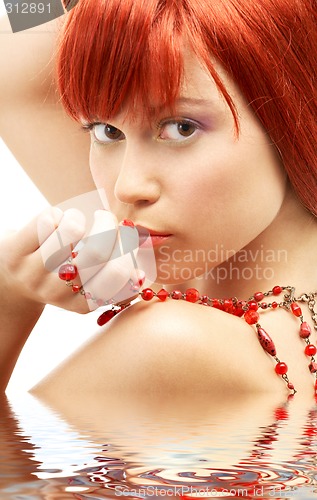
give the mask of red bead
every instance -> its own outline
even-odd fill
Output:
[[[154,296],[155,295],[153,290],[149,288],[147,288],[143,290],[141,294],[142,299],[146,301],[150,301]]]
[[[311,372],[312,373],[316,373],[317,371],[317,363],[315,362],[313,362],[309,364],[309,369]]]
[[[300,328],[300,337],[304,339],[309,337],[311,334],[311,329],[310,325],[306,322],[302,322]]]
[[[264,295],[262,292],[256,292],[254,295],[254,299],[258,302],[260,302],[262,299],[263,301]]]
[[[306,346],[305,350],[305,354],[308,356],[314,356],[316,354],[317,350],[317,349],[314,344],[310,344]]]
[[[72,264],[63,264],[59,269],[59,277],[61,280],[70,281],[71,281],[76,278],[78,274],[78,270],[76,266]]]
[[[282,287],[280,286],[274,286],[272,290],[274,296],[275,295],[279,295],[282,291]]]
[[[183,295],[181,291],[177,290],[175,290],[171,292],[171,298],[175,300],[179,300],[182,299]]]
[[[299,306],[296,302],[292,302],[291,305],[291,309],[293,313],[296,317],[300,317],[302,314],[301,308]]]
[[[233,313],[235,316],[242,317],[245,313],[245,311],[241,308],[239,307],[235,307]]]
[[[259,319],[259,315],[256,311],[250,310],[245,313],[244,318],[247,323],[251,325],[257,323]]]
[[[198,301],[200,297],[200,295],[197,289],[193,288],[190,288],[186,290],[185,295],[185,300],[189,302],[194,303]]]
[[[293,384],[294,383],[289,382],[287,386],[289,390],[294,390],[295,388]]]
[[[249,310],[252,310],[257,311],[259,306],[258,307],[258,303],[255,301],[250,301],[247,303],[248,305]]]
[[[101,314],[97,320],[97,324],[100,326],[102,326],[112,319],[115,315],[117,313],[113,310],[111,309],[107,311],[106,311],[102,314]]]
[[[278,362],[275,367],[275,372],[279,375],[283,375],[287,373],[288,369],[287,365],[283,362]]]
[[[163,302],[167,299],[168,295],[169,295],[167,291],[163,289],[161,289],[156,295],[160,301],[161,300]]]
[[[132,221],[128,219],[124,219],[122,222],[122,224],[123,226],[134,227],[134,225],[133,221]]]
[[[242,308],[246,307],[247,302],[242,300],[238,300],[236,304],[236,307],[239,309],[244,309]]]
[[[278,307],[278,303],[274,301],[274,303],[273,301],[271,305],[273,309],[276,309]]]
[[[257,332],[259,341],[262,347],[266,352],[272,356],[276,356],[276,349],[272,339],[271,338],[268,334],[263,328],[259,327],[258,329],[257,327]]]
[[[258,305],[262,308],[260,309],[267,309],[268,308],[268,304],[264,302],[263,302]]]
[[[224,311],[230,314],[233,314],[234,310],[234,307],[232,299],[225,299],[223,305],[223,307]]]
[[[72,291],[75,293],[79,293],[81,290],[81,286],[79,285],[73,285],[72,287]]]
[[[209,300],[209,297],[206,295],[204,295],[200,297],[200,299],[201,303],[207,305]]]
[[[223,305],[220,301],[219,299],[212,299],[212,307],[214,307],[215,308],[223,311],[224,310],[224,306]]]
[[[84,295],[87,300],[88,300],[92,299],[92,296],[90,292],[85,292],[85,294]]]
[[[78,255],[78,252],[74,251],[73,252],[72,250],[71,255],[74,260]]]

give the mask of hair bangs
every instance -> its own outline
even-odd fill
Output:
[[[317,158],[315,140],[317,133],[317,96],[316,73],[317,57],[316,0],[81,0],[69,13],[60,42],[58,62],[58,79],[62,102],[70,115],[77,120],[107,120],[124,110],[132,119],[137,109],[151,118],[156,107],[173,110],[183,84],[185,51],[190,50],[195,54],[212,78],[232,111],[236,133],[239,131],[239,118],[233,101],[216,70],[215,62],[219,63],[237,85],[277,149],[293,187],[305,206],[313,213],[317,215]]]
[[[169,109],[173,113],[182,86],[184,71],[184,51],[189,48],[193,50],[211,75],[234,115],[236,127],[238,122],[233,102],[215,69],[211,60],[205,34],[200,30],[189,4],[186,0],[182,2],[171,0],[146,0],[139,2],[132,0],[121,1],[113,0],[102,1],[90,0],[81,0],[70,13],[62,35],[58,60],[58,81],[62,102],[68,113],[76,120],[110,119],[124,109],[132,118],[136,110],[150,119],[156,107]]]
[[[132,0],[121,2],[107,0],[107,6],[93,0],[86,0],[81,2],[71,11],[63,33],[59,51],[58,74],[59,88],[63,104],[70,115],[77,120],[85,120],[111,118],[125,108],[128,112],[134,109],[143,110],[146,116],[150,116],[156,104],[162,107],[173,108],[181,86],[183,72],[182,39],[181,27],[175,21],[175,16],[170,11],[159,8],[157,0],[147,0],[141,4]]]

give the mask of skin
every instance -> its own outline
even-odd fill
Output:
[[[241,122],[241,133],[238,141],[234,136],[232,116],[210,80],[194,59],[188,55],[186,75],[182,92],[187,97],[211,100],[214,104],[199,111],[208,123],[181,146],[174,144],[175,125],[167,125],[158,131],[141,123],[139,115],[130,122],[124,112],[110,123],[124,132],[125,139],[110,146],[91,144],[91,171],[97,186],[105,189],[111,209],[119,220],[129,218],[154,230],[171,232],[170,250],[207,249],[221,242],[228,250],[254,252],[262,246],[275,252],[283,248],[287,253],[287,262],[273,261],[274,283],[254,277],[250,280],[222,280],[215,287],[214,279],[194,279],[184,283],[178,280],[177,287],[183,290],[192,285],[209,295],[249,297],[255,290],[266,290],[276,283],[293,284],[301,291],[314,290],[317,279],[314,262],[317,239],[316,221],[302,207],[287,184],[277,153],[232,82],[222,75],[236,102]],[[206,391],[216,395],[224,392],[240,394],[266,392],[285,393],[285,383],[274,374],[274,363],[261,349],[251,328],[240,319],[216,310],[182,302],[169,301],[165,303],[138,303],[118,316],[94,339],[34,389],[33,393],[56,406],[72,394],[100,394],[108,391],[172,393]],[[42,80],[39,68],[48,67],[55,34],[45,33],[41,46],[42,60],[34,60],[27,78],[15,78],[16,83],[10,87],[2,80],[3,117],[0,121],[1,133],[22,164],[53,203],[91,189],[92,185],[87,176],[87,135],[78,133],[78,126],[66,118],[57,101],[52,97],[52,106],[47,106],[52,82],[50,70]],[[2,243],[0,276],[5,299],[4,316],[1,327],[1,388],[5,387],[20,350],[47,302],[79,312],[88,312],[84,299],[70,294],[55,275],[44,270],[37,238],[37,219]],[[298,334],[298,320],[279,309],[265,318],[265,326],[275,342],[280,358],[287,360],[291,378],[298,390],[312,393],[312,381]],[[64,212],[55,222],[64,235],[80,240],[85,230]],[[22,118],[28,117],[28,141],[22,144],[11,125]],[[35,38],[21,34],[21,38],[6,38],[6,44],[17,44],[15,51],[35,42]],[[62,179],[66,171],[67,177],[62,195],[52,191],[53,181]],[[200,119],[187,114],[193,107],[183,103],[178,112],[182,118]],[[156,247],[159,273],[167,272],[163,260]],[[263,264],[259,256],[249,263],[254,272],[257,264]],[[5,65],[8,51],[2,44],[0,53]],[[195,262],[191,269],[193,279],[200,263]],[[40,121],[48,126],[38,127],[37,116],[44,111]],[[55,235],[54,227],[47,235],[47,241]],[[246,263],[235,263],[242,272]],[[220,264],[228,270],[229,261]],[[48,166],[43,177],[43,162]],[[194,164],[200,165],[193,175]],[[19,72],[19,63],[12,70]],[[47,91],[40,93],[46,83]],[[38,153],[34,159],[34,145]],[[155,119],[166,119],[164,114]]]
[[[175,270],[166,258],[176,250],[210,249],[220,243],[242,255],[242,249],[255,256],[258,248],[287,251],[287,260],[268,264],[274,269],[274,283],[255,278],[256,265],[264,266],[260,256],[248,264],[254,271],[252,280],[220,280],[215,288],[215,280],[208,276],[183,283],[181,277],[169,280],[183,290],[192,285],[209,295],[247,297],[256,290],[265,290],[277,283],[295,285],[299,291],[316,290],[315,251],[317,240],[316,221],[302,207],[287,184],[276,151],[232,83],[226,80],[238,106],[242,132],[238,141],[234,138],[232,117],[214,87],[195,60],[188,58],[183,95],[213,100],[213,107],[205,106],[198,114],[210,115],[207,126],[181,147],[169,142],[168,136],[178,137],[174,124],[158,131],[144,126],[138,118],[131,124],[122,113],[112,124],[124,132],[126,139],[118,144],[104,147],[93,143],[91,147],[91,170],[97,186],[105,189],[112,210],[120,221],[124,216],[153,229],[174,233],[163,256],[156,251],[161,279],[167,268],[171,274],[182,269],[177,261]],[[223,425],[223,410],[229,406],[232,420],[223,427],[223,440],[236,446],[236,432],[241,433],[240,421],[249,423],[250,443],[259,433],[257,426],[271,425],[271,409],[284,400],[287,393],[284,382],[274,373],[274,362],[260,348],[254,332],[243,320],[210,308],[171,300],[164,303],[138,303],[121,313],[86,345],[32,390],[33,394],[52,407],[87,436],[93,428],[94,437],[114,429],[118,437],[131,424],[131,412],[146,418],[155,429],[163,416],[172,416],[168,437],[197,435],[196,419],[202,431],[203,446],[222,435],[209,424],[218,418]],[[0,134],[51,205],[95,189],[88,167],[89,135],[82,134],[79,127],[66,116],[58,101],[52,71],[52,53],[60,20],[33,31],[11,35],[5,17],[0,23],[0,62],[3,70],[0,75]],[[55,275],[45,271],[39,247],[37,218],[26,227],[0,242],[0,279],[2,294],[0,337],[0,390],[4,391],[22,347],[47,303],[82,313],[87,312],[87,305],[81,297],[71,295]],[[299,392],[294,402],[302,412],[296,422],[303,422],[312,394],[312,379],[298,334],[298,320],[282,310],[263,316],[263,325],[275,342],[279,357],[288,363],[290,378]],[[81,240],[85,229],[72,213],[47,214],[43,216],[48,230],[44,244],[48,247],[58,225],[60,236]],[[16,433],[14,418],[7,403],[3,398],[4,431],[1,449],[10,451],[13,462],[28,473],[25,443],[7,446],[6,436]],[[143,420],[140,431],[133,430],[131,441],[124,433],[124,445],[141,450],[146,465],[149,437],[146,433],[144,448],[142,442]],[[177,112],[181,117],[199,119],[187,113],[196,108],[183,103]],[[202,262],[186,263],[194,277]],[[17,123],[28,123],[23,129],[24,141],[16,132]],[[278,443],[284,453],[291,446],[289,434],[286,443]],[[158,427],[159,445],[167,430]],[[220,263],[223,272],[229,270],[230,261]],[[95,228],[105,229],[105,220],[98,220]],[[241,273],[246,263],[233,262]],[[237,460],[247,455],[248,450],[237,453]],[[84,410],[83,424],[77,422]],[[30,477],[24,476],[16,480],[25,481]],[[150,444],[158,446],[154,436]],[[310,341],[317,343],[314,332]],[[128,421],[123,420],[128,407]],[[214,449],[211,461],[215,467]]]
[[[89,148],[89,140],[81,132],[80,127],[67,116],[59,102],[54,74],[54,55],[57,35],[64,21],[63,17],[35,28],[13,34],[7,16],[0,18],[0,62],[1,66],[0,87],[0,135],[29,176],[51,204],[54,205],[79,194],[95,189],[89,170],[87,159]],[[23,123],[23,135],[17,132]],[[36,146],[36,155],[33,153]],[[58,189],[55,188],[58,181]]]
[[[97,186],[105,189],[111,210],[119,219],[124,216],[131,219],[138,225],[145,226],[162,234],[171,234],[162,247],[156,250],[158,273],[157,281],[163,283],[179,283],[200,276],[205,268],[205,257],[211,250],[216,256],[210,268],[222,263],[221,255],[217,255],[217,248],[223,247],[223,253],[235,253],[255,239],[275,219],[284,199],[286,191],[286,177],[275,148],[271,144],[269,139],[233,84],[224,73],[223,78],[235,99],[241,122],[241,131],[238,141],[233,132],[233,117],[227,105],[208,74],[203,70],[194,56],[188,54],[185,60],[185,80],[176,109],[175,117],[168,115],[166,111],[157,112],[149,126],[140,113],[130,118],[123,113],[111,121],[111,125],[123,133],[115,140],[111,139],[111,134],[106,134],[103,125],[97,125],[93,131],[90,156],[91,172]],[[184,262],[180,262],[172,272],[167,264],[181,261],[186,252],[201,250],[202,257],[194,257],[186,265],[187,271],[183,272]],[[265,177],[265,190],[259,179],[259,173]],[[209,291],[213,284],[204,283],[203,289]],[[187,130],[179,132],[178,127],[187,125]],[[182,125],[179,119],[190,120]]]
[[[176,127],[174,116],[159,114],[150,125],[139,115],[129,118],[124,112],[111,121],[111,128],[105,131],[105,124],[93,126],[90,158],[92,175],[97,186],[105,189],[111,209],[118,218],[126,217],[161,234],[173,234],[165,242],[172,260],[174,250],[202,249],[207,251],[212,244],[222,244],[226,249],[251,252],[260,246],[277,251],[282,244],[291,260],[297,253],[291,239],[297,231],[314,230],[305,251],[308,256],[314,252],[310,242],[316,241],[316,225],[298,202],[288,185],[275,148],[232,82],[223,74],[225,81],[234,96],[240,118],[241,130],[238,140],[234,134],[232,116],[213,83],[194,58],[190,56],[186,59],[186,71],[181,97],[188,99],[204,99],[203,107],[197,108],[187,101],[177,106],[177,119],[205,123],[197,128]],[[149,304],[139,303],[120,314],[94,339],[33,390],[34,394],[54,405],[75,395],[113,392],[141,394],[148,392],[157,394],[206,392],[219,396],[223,394],[285,393],[285,383],[275,374],[273,361],[262,350],[252,329],[241,319],[216,310],[182,302],[168,301],[164,304],[153,301]],[[287,360],[293,383],[302,391],[312,394],[312,378],[308,370],[295,318],[279,309],[263,320],[275,343],[280,359]],[[249,281],[236,279],[226,283],[224,296],[248,297],[256,290],[268,288],[274,284],[255,278]],[[280,262],[273,262],[276,282],[301,284],[300,279]],[[221,296],[222,286],[215,286],[214,280],[200,279],[189,282],[200,290],[214,296]],[[158,283],[163,272],[158,248],[154,249],[158,258]],[[178,289],[184,290],[190,285],[176,279]],[[309,285],[313,288],[317,276],[312,275]],[[165,124],[157,129],[154,124],[163,119]],[[265,189],[259,179],[259,171],[265,180]],[[191,269],[193,276],[199,263],[195,262]],[[291,234],[284,236],[286,224]],[[193,176],[193,165],[199,165]],[[259,258],[251,267],[261,263]],[[240,262],[240,271],[246,265]]]

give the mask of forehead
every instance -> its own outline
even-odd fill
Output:
[[[180,96],[185,98],[199,100],[213,100],[215,103],[220,102],[225,102],[225,100],[215,81],[203,64],[194,53],[190,51],[185,51],[183,58],[184,66],[182,82],[180,88]],[[237,90],[232,80],[219,63],[211,58],[212,65],[229,93],[231,94],[237,94]]]
[[[237,84],[224,68],[219,61],[212,57],[210,59],[214,72],[221,82],[221,88],[200,59],[195,55],[193,51],[189,50],[184,53],[184,66],[182,83],[180,87],[179,97],[178,101],[181,106],[183,103],[193,107],[204,107],[224,118],[233,121],[235,125],[235,130],[239,135],[239,125],[241,121],[246,118],[253,123],[259,121],[252,108]],[[224,90],[228,93],[232,107],[229,103],[228,100],[224,94]],[[237,113],[238,121],[235,120],[235,113]]]
[[[163,113],[171,112],[170,114],[190,111],[197,112],[207,111],[221,115],[227,115],[233,117],[230,109],[222,93],[218,88],[214,80],[207,70],[192,51],[185,51],[183,58],[184,66],[181,84],[173,108],[167,106],[158,99],[151,99],[150,108],[150,115],[147,108],[143,108],[142,102],[136,104],[132,107],[128,96],[120,111],[117,115],[123,122],[130,121],[132,122],[139,118],[144,120],[146,114],[149,119],[155,119]],[[228,92],[238,101],[239,92],[232,80],[218,62],[213,61],[214,66]]]

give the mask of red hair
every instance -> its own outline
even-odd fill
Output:
[[[183,47],[187,42],[209,72],[229,105],[238,130],[238,118],[234,104],[212,63],[211,58],[218,60],[237,84],[278,150],[293,188],[306,208],[317,216],[317,84],[316,79],[317,57],[317,17],[315,0],[79,0],[77,6],[70,11],[60,42],[58,64],[58,81],[63,104],[70,115],[77,120],[111,119],[124,105],[131,113],[139,105],[149,117],[156,101],[172,109],[181,87],[183,74]]]

